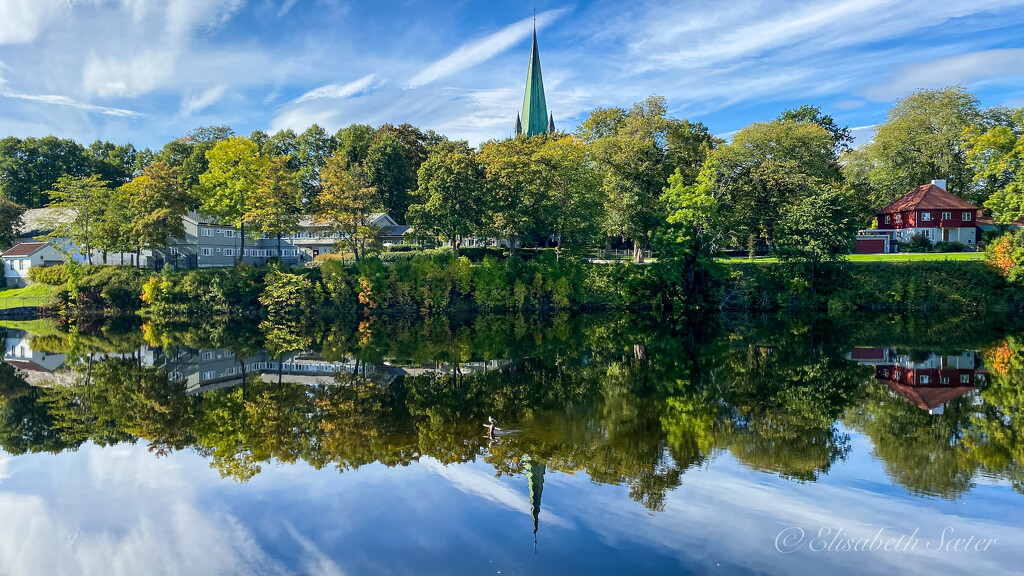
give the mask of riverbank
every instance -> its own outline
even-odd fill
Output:
[[[387,263],[372,257],[351,265],[331,260],[311,269],[248,266],[159,272],[107,266],[87,267],[79,278],[54,289],[47,306],[82,313],[138,313],[152,319],[239,313],[286,321],[329,310],[456,312],[561,311],[623,310],[664,312],[813,310],[839,313],[892,311],[960,313],[1024,311],[1024,287],[1010,283],[983,262],[974,260],[871,262],[849,262],[820,271],[813,286],[792,264],[756,262],[712,263],[696,272],[693,291],[685,290],[680,281],[685,276],[675,262],[667,260],[639,266],[631,263],[594,264],[544,253],[530,260],[485,258],[477,264],[446,254],[433,254]]]

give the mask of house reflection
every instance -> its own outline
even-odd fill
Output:
[[[931,414],[942,414],[946,404],[957,398],[971,394],[987,380],[989,372],[983,367],[977,351],[965,351],[955,355],[941,355],[933,353],[903,353],[893,348],[873,347],[857,347],[848,354],[849,359],[875,368],[875,378],[885,383],[892,392]]]

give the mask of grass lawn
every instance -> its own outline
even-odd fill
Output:
[[[0,327],[10,329],[18,329],[23,330],[35,336],[45,336],[55,333],[54,324],[52,320],[46,319],[35,319],[37,320],[15,321],[0,321]]]
[[[23,288],[10,288],[0,289],[0,309],[5,309],[30,306],[35,307],[44,306],[48,301],[50,295],[55,287],[42,284],[36,284]]]
[[[952,253],[907,253],[885,254],[852,254],[847,259],[852,262],[883,262],[892,261],[896,262],[909,261],[934,261],[957,260],[974,260],[979,261],[984,260],[984,252],[956,252]],[[719,260],[729,264],[751,262],[748,257],[732,257]],[[778,262],[778,258],[768,257],[754,258],[754,263],[773,263]]]

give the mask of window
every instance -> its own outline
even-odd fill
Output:
[[[217,254],[221,253],[221,249],[222,248],[218,247],[215,249]]]
[[[943,212],[942,215],[942,220],[950,220],[951,218],[951,213],[949,212]]]
[[[941,380],[941,384],[946,385],[947,385],[951,382],[950,381],[949,377],[942,377]]]
[[[899,380],[900,380],[901,374],[899,371],[895,371],[894,374],[894,379]]]
[[[235,231],[233,230],[226,230],[225,229],[224,234],[226,238],[234,238],[235,236]]]
[[[970,221],[972,220],[972,216],[970,212],[963,212],[962,215],[962,221]]]
[[[970,382],[970,374],[962,374],[960,377],[960,383],[963,384],[969,384]]]
[[[214,371],[208,371],[203,373],[203,378],[204,380],[208,380],[212,379],[216,377],[216,372]]]
[[[921,375],[919,378],[919,383],[922,384],[927,384],[931,381],[928,375]]]
[[[886,214],[884,222],[887,224],[889,224],[891,220],[891,218],[888,214],[887,216]]]
[[[210,351],[206,351],[202,353],[202,359],[205,360],[212,360],[214,357],[214,352]]]
[[[896,223],[900,223],[902,220],[902,218],[901,214],[897,214],[896,216],[895,214],[895,221]]]
[[[224,256],[234,256],[236,251],[232,248],[225,248],[223,252]]]
[[[889,370],[887,369],[883,369],[882,372],[883,377],[888,377],[889,375]]]
[[[209,248],[201,248],[201,255],[204,256],[211,256],[213,251]]]
[[[24,270],[26,261],[24,260],[19,260],[18,262],[19,266],[19,270]]]
[[[927,212],[921,214],[921,219],[926,222],[931,220],[931,214]]]
[[[203,228],[201,232],[201,236],[212,237],[214,234],[214,230],[210,228]]]

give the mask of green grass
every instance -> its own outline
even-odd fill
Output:
[[[847,257],[850,262],[886,262],[923,261],[945,261],[949,260],[966,261],[979,261],[984,260],[984,252],[956,252],[952,253],[907,253],[885,254],[853,254]],[[732,257],[719,260],[729,264],[752,262],[748,257]],[[777,263],[779,259],[772,257],[758,257],[752,261],[756,263]]]
[[[0,327],[11,329],[18,329],[23,330],[35,336],[44,336],[54,334],[55,330],[53,321],[48,319],[35,319],[37,320],[17,321],[0,321]]]
[[[53,286],[41,284],[36,284],[23,288],[15,288],[0,289],[0,309],[6,309],[22,307],[38,307],[46,305],[49,299],[50,294],[54,290]]]

